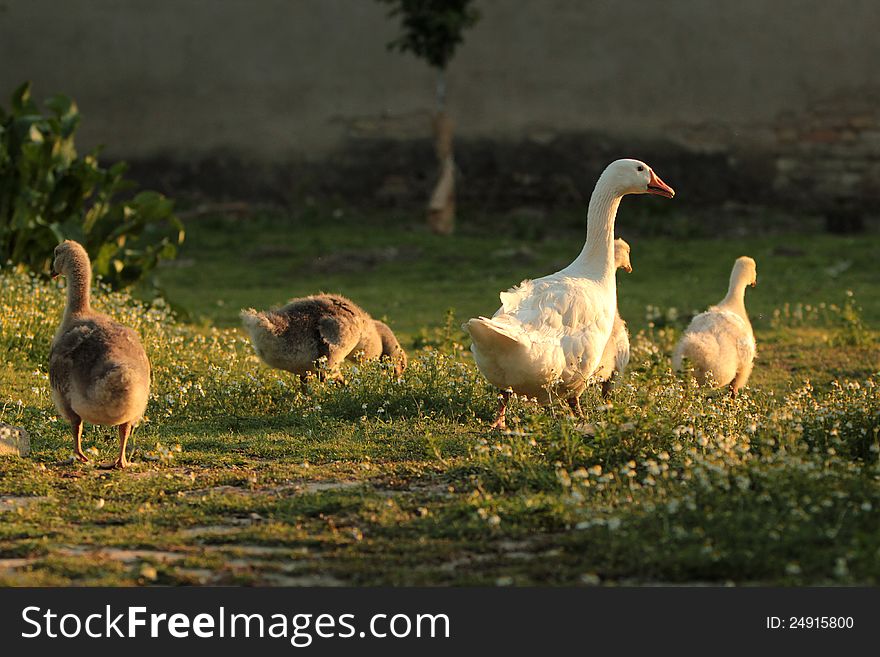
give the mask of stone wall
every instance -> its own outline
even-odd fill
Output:
[[[775,124],[776,151],[774,189],[781,197],[795,200],[808,197],[831,203],[857,199],[876,202],[880,199],[880,90],[856,92],[832,96],[814,104],[801,114],[787,113],[779,117]]]
[[[670,133],[664,138],[626,137],[595,132],[563,132],[517,139],[459,137],[455,145],[459,175],[459,200],[465,208],[501,210],[526,206],[567,207],[585,205],[597,176],[608,162],[620,156],[636,156],[650,163],[677,191],[677,202],[688,205],[758,204],[823,215],[880,216],[880,91],[859,91],[824,98],[798,112],[783,112],[770,121],[749,126],[694,124]],[[318,160],[291,159],[267,163],[226,152],[182,162],[167,158],[149,158],[134,161],[134,174],[143,182],[173,195],[195,195],[204,199],[240,199],[285,204],[309,195],[381,207],[411,207],[424,203],[435,175],[432,141],[426,137],[390,138],[367,135],[350,136],[338,149]]]

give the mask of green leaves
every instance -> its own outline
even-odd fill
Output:
[[[417,57],[424,60],[431,66],[443,71],[451,59],[457,46],[463,41],[462,32],[477,23],[481,15],[473,5],[473,0],[378,0],[391,6],[388,16],[392,18],[401,17],[402,34],[387,44],[388,49],[403,53],[411,52]]]
[[[155,268],[160,260],[173,258],[184,238],[183,225],[173,212],[173,202],[157,192],[145,191],[130,195],[136,185],[124,177],[127,167],[122,161],[104,169],[99,163],[97,150],[79,158],[75,147],[74,135],[81,119],[76,103],[62,94],[54,96],[44,103],[49,113],[44,115],[31,97],[30,83],[24,83],[12,93],[10,113],[0,107],[0,262],[22,263],[37,273],[48,273],[55,244],[65,239],[73,239],[83,244],[92,259],[94,271],[115,287],[124,287],[142,280]]]

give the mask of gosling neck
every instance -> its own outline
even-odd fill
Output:
[[[381,342],[382,356],[394,357],[401,348],[395,336],[388,326],[381,322],[374,320],[374,326]]]
[[[747,286],[746,278],[734,272],[731,277],[727,294],[723,300],[718,305],[718,307],[728,310],[734,311],[747,320],[747,315],[744,303],[745,290]]]
[[[67,280],[67,303],[65,311],[65,318],[90,311],[90,295],[91,267],[87,256],[77,258],[65,273]]]
[[[574,276],[614,281],[615,262],[614,251],[614,225],[621,198],[600,176],[590,200],[587,216],[587,231],[585,243],[580,254],[564,271]]]

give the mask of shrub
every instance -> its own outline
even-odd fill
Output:
[[[94,271],[114,287],[122,287],[143,280],[161,259],[173,258],[184,236],[183,225],[174,214],[172,201],[153,191],[133,192],[134,184],[123,176],[128,166],[121,161],[106,169],[98,163],[98,148],[81,158],[77,154],[73,137],[81,118],[75,102],[59,94],[46,101],[49,114],[43,115],[31,97],[30,83],[24,83],[13,93],[9,113],[0,106],[0,261],[21,264],[38,273],[48,273],[55,244],[65,239],[73,239],[83,244],[91,257]]]

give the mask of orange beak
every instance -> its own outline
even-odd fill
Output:
[[[631,265],[628,264],[623,266],[624,271],[625,271],[628,273],[632,273],[633,270],[632,269]]]
[[[675,193],[671,187],[665,183],[651,170],[651,176],[647,188],[647,193],[658,195],[668,198],[672,198]]]

